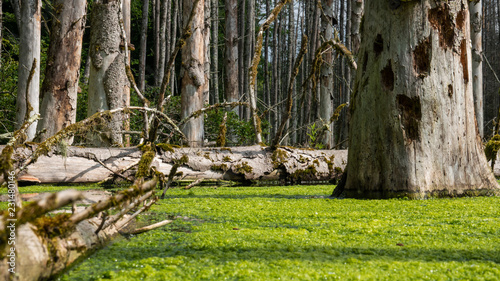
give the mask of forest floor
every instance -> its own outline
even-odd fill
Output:
[[[132,237],[120,237],[107,247],[98,251],[74,266],[57,280],[278,280],[448,280],[453,279],[476,280],[498,280],[500,274],[500,197],[494,197],[418,200],[373,200],[329,199],[334,186],[276,186],[272,187],[231,187],[183,189],[172,189],[167,192],[168,197],[157,204],[147,213],[139,217],[138,225],[145,225],[168,219],[175,219],[173,224]],[[21,192],[29,194],[66,189],[58,186],[21,187]],[[80,190],[92,189],[94,195],[107,196],[107,191],[95,186],[72,186]]]

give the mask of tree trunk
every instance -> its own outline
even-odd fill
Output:
[[[288,33],[289,35],[288,38],[288,58],[287,83],[284,89],[283,93],[288,93],[288,89],[291,83],[295,83],[295,81],[292,81],[292,74],[294,70],[293,67],[295,62],[294,61],[296,51],[295,24],[295,15],[294,0],[290,0],[288,12],[289,14]],[[283,139],[283,144],[290,145],[290,135],[286,134]],[[293,98],[295,95],[295,87],[293,87],[291,97],[292,95],[292,108],[295,103],[295,99]],[[285,114],[283,118],[287,118],[286,130],[290,128],[290,119]],[[282,108],[286,109],[286,105]]]
[[[204,66],[205,82],[203,90],[203,102],[202,106],[209,104],[210,94],[211,63],[210,50],[211,25],[211,0],[205,0],[204,15],[203,35],[204,39],[204,45],[205,55]]]
[[[239,30],[238,35],[238,50],[239,54],[238,65],[238,76],[239,74],[238,83],[238,91],[240,96],[237,98],[239,99],[244,97],[246,93],[246,89],[244,88],[245,82],[245,56],[244,49],[245,51],[246,31],[246,0],[238,0],[239,4],[238,17],[238,25],[239,23],[238,30]],[[244,113],[245,107],[239,107],[239,111],[238,115],[242,118],[244,118]]]
[[[154,76],[155,86],[158,87],[161,85],[162,81],[159,76],[161,60],[160,48],[161,44],[160,36],[161,32],[160,30],[161,20],[160,21],[161,15],[161,0],[153,0],[155,4],[153,7],[153,15],[154,37],[154,70],[155,68]]]
[[[320,74],[320,106],[319,110],[320,117],[324,122],[328,122],[333,112],[332,96],[333,94],[333,51],[331,47],[323,53],[323,60],[324,62],[321,67]],[[333,8],[334,0],[322,0],[323,14],[321,18],[321,37],[325,42],[333,39],[333,26],[334,12]],[[333,124],[328,124],[330,130],[325,134],[324,139],[319,141],[324,145],[325,148],[331,148],[333,145]]]
[[[16,128],[20,128],[25,120],[27,109],[30,108],[31,110],[30,116],[38,114],[39,110],[40,60],[41,21],[41,0],[24,0],[21,4],[21,24],[19,48],[18,87],[16,105]],[[37,125],[35,121],[26,132],[28,140],[32,140],[35,136]]]
[[[212,0],[212,11],[211,9],[212,14],[211,19],[212,17],[212,67],[213,69],[211,77],[212,99],[215,104],[219,103],[219,90],[218,83],[219,85],[218,79],[219,81],[218,74],[218,38],[219,32],[218,27],[219,21],[218,16],[219,18],[219,5],[218,0]]]
[[[17,27],[20,32],[21,28],[21,0],[14,0],[10,1],[12,5],[12,9],[13,8],[16,21]]]
[[[101,2],[94,2],[94,6],[92,10],[92,24],[90,37],[90,45],[91,65],[89,81],[88,100],[88,117],[97,112],[124,107],[126,104],[126,97],[124,90],[128,82],[125,71],[125,66],[124,55],[120,49],[121,39],[121,31],[119,18],[120,6],[120,1],[110,1],[105,3]],[[102,132],[91,141],[94,145],[99,146],[122,145],[123,141],[122,136],[119,132],[123,131],[124,114],[113,114],[111,120],[106,128],[99,128]]]
[[[227,102],[235,102],[239,100],[239,78],[238,71],[239,67],[238,30],[238,0],[225,0],[225,15],[226,49],[225,47],[226,55],[225,63],[226,69],[225,98]],[[237,114],[239,114],[239,108],[236,107],[232,110]]]
[[[274,152],[257,145],[252,147],[216,148],[180,148],[158,153],[152,165],[165,175],[169,174],[174,164],[174,160],[186,155],[189,160],[186,164],[178,168],[178,172],[183,172],[182,176],[174,180],[192,181],[203,179],[210,181],[229,180],[241,183],[248,181],[281,181],[294,183],[328,181],[336,179],[345,167],[347,156],[347,150],[309,150],[283,147]],[[89,183],[98,182],[117,176],[88,156],[94,156],[114,171],[118,172],[139,162],[142,154],[138,148],[92,148],[70,147],[66,156],[52,154],[51,156],[41,156],[35,163],[28,166],[26,172],[37,178],[43,183]],[[120,173],[131,178],[135,174],[136,166]]]
[[[141,33],[140,40],[140,49],[139,68],[139,72],[138,87],[143,93],[145,89],[145,82],[146,84],[145,77],[146,68],[147,48],[147,38],[149,10],[149,0],[143,0],[142,11]]]
[[[191,27],[192,35],[186,41],[186,45],[182,50],[181,91],[181,117],[184,118],[188,116],[193,112],[201,109],[204,104],[204,93],[206,80],[204,68],[205,58],[204,27],[204,14],[205,0],[201,0],[196,8],[196,14]],[[203,145],[204,127],[204,122],[203,115],[199,117],[190,119],[182,129],[188,140],[188,145],[192,147],[199,147]],[[193,2],[190,0],[183,0],[183,21],[187,22],[193,8]]]
[[[169,0],[162,0],[160,6],[161,4],[160,15],[160,19],[159,42],[159,61],[158,66],[157,77],[158,81],[163,81],[163,76],[164,76],[167,51],[166,35],[167,23],[167,12]]]
[[[425,198],[429,196],[443,196],[476,195],[489,190],[498,189],[498,185],[486,161],[475,121],[471,74],[471,58],[468,4],[466,0],[443,2],[439,4],[429,0],[402,2],[400,6],[383,1],[372,1],[365,2],[365,16],[360,54],[361,62],[358,70],[351,108],[352,117],[349,141],[349,155],[345,190],[347,196],[371,198],[405,196],[412,198]]]
[[[2,60],[1,56],[2,50],[2,45],[3,35],[2,31],[3,27],[3,15],[2,0],[0,0],[0,70],[2,67]]]
[[[483,54],[482,45],[482,25],[483,21],[482,12],[482,0],[469,2],[471,21],[471,30],[472,52],[472,78],[475,109],[475,114],[481,139],[484,135],[483,101],[483,89],[482,52]]]
[[[47,65],[45,71],[45,79],[43,83],[41,96],[42,100],[41,113],[41,119],[38,124],[38,131],[46,130],[39,137],[39,141],[43,141],[76,121],[76,111],[81,53],[83,34],[85,26],[86,0],[73,0],[69,2],[66,0],[56,0],[53,4],[59,8],[55,10],[54,18],[51,31],[51,37],[48,54]]]

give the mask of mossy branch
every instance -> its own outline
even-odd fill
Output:
[[[338,106],[328,121],[323,121],[323,122],[317,133],[317,137],[315,142],[312,143],[313,148],[316,144],[318,140],[319,141],[323,139],[326,132],[330,130],[330,126],[333,122],[337,121],[343,108],[349,104],[345,103]]]
[[[227,124],[227,112],[225,112],[223,119],[220,125],[219,126],[219,130],[216,142],[216,145],[219,147],[224,147],[226,143]]]
[[[126,201],[142,195],[154,189],[158,182],[158,178],[154,177],[153,179],[145,182],[138,181],[130,188],[126,190],[121,191],[117,194],[106,200],[91,205],[84,210],[73,215],[64,224],[64,226],[76,225],[76,224],[97,214],[102,211],[107,210],[120,204]]]
[[[284,117],[281,124],[276,133],[271,145],[271,150],[275,150],[279,145],[287,122],[291,117],[291,113],[293,105],[293,97],[292,99],[293,93],[294,83],[299,71],[299,68],[303,60],[304,56],[307,52],[308,37],[305,34],[302,39],[301,48],[295,63],[289,85],[288,90],[287,106],[284,113]]]
[[[27,80],[26,89],[26,94],[25,92],[26,100],[26,111],[24,120],[28,120],[32,111],[34,110],[30,102],[29,103],[30,85],[36,70],[37,63],[37,59],[35,58],[34,57],[31,69]]]
[[[180,121],[178,126],[181,127],[185,125],[190,119],[199,117],[201,115],[206,112],[220,108],[227,108],[225,107],[233,108],[237,106],[249,106],[249,104],[245,102],[223,102],[225,103],[221,103],[208,106],[196,111],[192,112],[191,114]]]
[[[183,30],[181,37],[177,42],[173,52],[172,53],[169,58],[169,60],[165,67],[165,74],[162,81],[158,98],[157,109],[159,112],[163,112],[164,105],[166,100],[165,96],[168,83],[169,85],[170,79],[171,69],[173,68],[176,57],[178,53],[186,44],[186,42],[192,34],[191,27],[197,12],[197,7],[201,0],[195,0],[188,20]],[[158,129],[159,129],[159,120],[155,119],[151,128],[149,135],[149,140],[152,142],[156,141]]]
[[[270,27],[270,25],[277,17],[284,5],[291,1],[289,0],[281,0],[274,8],[269,16],[266,20],[260,27],[257,36],[255,51],[249,71],[250,85],[250,90],[249,94],[251,115],[252,121],[254,128],[257,143],[262,143],[262,135],[261,122],[257,112],[257,100],[255,91],[255,87],[259,63],[260,63],[263,44],[263,40],[265,31]]]

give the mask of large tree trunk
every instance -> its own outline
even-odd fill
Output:
[[[347,156],[347,150],[307,150],[287,148],[279,148],[273,152],[258,146],[226,148],[217,149],[213,148],[185,148],[175,149],[157,154],[153,161],[153,166],[166,175],[170,173],[175,159],[179,159],[185,154],[189,159],[187,163],[178,168],[177,172],[182,172],[182,176],[174,180],[194,181],[202,178],[210,181],[229,180],[241,183],[249,181],[278,181],[298,183],[302,182],[322,182],[336,179],[345,167]],[[138,163],[142,155],[141,151],[136,148],[90,148],[70,147],[65,157],[58,155],[41,156],[35,163],[27,167],[27,173],[37,178],[43,183],[88,183],[99,182],[109,178],[116,177],[112,172],[93,159],[98,159],[109,168],[126,176],[132,176],[136,169],[133,165]],[[31,153],[25,149],[19,152],[27,155]],[[131,170],[122,171],[127,168]]]
[[[237,0],[225,0],[225,25],[226,39],[225,43],[226,47],[225,49],[226,55],[225,63],[226,69],[225,98],[227,102],[235,102],[239,100],[239,88],[238,61],[239,57],[238,42],[238,17]],[[239,113],[239,109],[235,107],[233,110],[237,115]]]
[[[323,60],[324,62],[321,67],[320,78],[320,102],[319,115],[323,122],[327,123],[333,112],[333,105],[332,101],[333,89],[333,49],[329,47],[323,54]],[[321,37],[324,43],[333,39],[333,26],[334,12],[333,8],[334,0],[322,0],[323,15],[321,17]],[[333,124],[328,124],[331,130],[324,135],[324,139],[319,141],[327,148],[331,148],[333,145]]]
[[[471,75],[471,58],[468,4],[466,0],[435,3],[429,0],[402,2],[398,5],[383,1],[365,1],[365,16],[360,54],[361,62],[358,70],[351,108],[352,118],[345,194],[350,197],[384,197],[407,196],[411,198],[423,198],[429,196],[449,196],[479,193],[499,188],[484,156],[475,119]]]
[[[142,11],[141,33],[140,40],[140,48],[139,69],[139,73],[138,86],[141,91],[145,91],[145,75],[146,69],[147,47],[147,38],[149,11],[149,0],[143,0]]]
[[[482,48],[482,26],[483,22],[482,9],[482,1],[470,1],[471,27],[472,55],[472,78],[476,118],[480,136],[484,137],[483,99],[483,85],[482,56],[483,51]]]
[[[83,34],[85,26],[86,0],[74,0],[70,1],[60,0],[56,0],[53,5],[60,8],[55,10],[54,18],[51,31],[51,37],[45,74],[45,78],[42,88],[42,92],[41,119],[38,124],[38,131],[45,130],[40,135],[39,141],[43,141],[76,121],[77,97],[82,44]]]
[[[120,47],[121,43],[121,31],[119,17],[120,5],[120,1],[109,1],[104,3],[100,1],[95,3],[92,12],[92,24],[90,38],[91,67],[90,71],[88,97],[88,117],[97,112],[124,107],[127,101],[125,91],[128,82],[125,71],[125,66],[124,55]],[[98,137],[93,140],[93,144],[99,146],[122,145],[123,139],[120,133],[123,129],[124,114],[113,114],[111,120],[106,128],[96,128],[103,131]]]
[[[203,89],[203,102],[202,106],[209,103],[210,95],[211,61],[210,53],[211,21],[211,0],[205,0],[204,15],[203,35],[204,39],[204,46],[205,54],[204,65],[205,83]]]
[[[191,28],[192,35],[186,41],[186,45],[182,50],[181,91],[181,117],[184,118],[188,116],[193,112],[201,109],[204,104],[204,93],[206,80],[204,71],[205,55],[204,30],[204,0],[199,2],[197,9],[195,6],[196,13]],[[203,145],[204,127],[204,121],[203,116],[190,119],[182,129],[188,140],[188,145],[194,147],[199,147]],[[187,22],[193,8],[193,1],[189,0],[183,0],[183,21]]]
[[[28,108],[31,110],[30,116],[39,113],[40,59],[41,21],[41,0],[23,0],[21,3],[21,24],[19,48],[18,87],[16,105],[16,128],[20,128],[24,122]],[[32,140],[35,136],[37,125],[35,121],[26,132],[28,140]]]

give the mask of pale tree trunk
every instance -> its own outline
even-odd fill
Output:
[[[122,18],[123,24],[122,26],[124,30],[126,38],[127,44],[127,51],[128,49],[126,64],[130,65],[130,55],[131,49],[130,45],[131,41],[131,0],[121,0],[122,4]],[[129,83],[125,83],[124,86],[123,92],[125,104],[126,106],[130,106],[130,90]],[[123,127],[125,131],[130,131],[130,120],[127,114],[123,114]],[[130,146],[130,135],[126,134],[124,137],[124,146]],[[126,49],[122,37],[122,43],[120,47]]]
[[[120,49],[121,37],[121,31],[119,19],[120,5],[120,1],[110,1],[106,3],[100,2],[95,2],[92,11],[92,24],[90,37],[90,46],[91,64],[89,81],[88,100],[88,107],[87,114],[90,116],[97,112],[124,107],[126,104],[126,96],[124,90],[128,82],[125,71],[125,66],[124,55]],[[124,114],[113,114],[112,118],[107,127],[103,128],[97,128],[103,131],[98,137],[93,139],[92,143],[98,146],[123,145],[123,139],[119,132],[123,131]]]
[[[141,91],[144,91],[145,87],[145,75],[146,69],[147,47],[147,38],[148,24],[149,4],[149,0],[143,0],[142,11],[141,35],[140,44],[140,50],[139,69],[139,73],[138,86]]]
[[[160,15],[160,19],[159,42],[159,61],[158,66],[157,77],[158,81],[162,81],[163,79],[165,68],[167,49],[166,39],[167,19],[167,8],[169,0],[162,0],[160,6],[161,4]]]
[[[219,103],[219,94],[218,79],[219,81],[218,74],[218,37],[219,29],[218,31],[219,18],[218,20],[219,14],[219,5],[218,0],[212,0],[212,17],[211,15],[212,21],[212,62],[213,74],[211,75],[212,79],[211,85],[212,91],[212,99],[215,104]]]
[[[179,12],[179,0],[173,0],[173,12],[172,14],[173,16],[171,28],[171,45],[170,54],[174,53],[176,43],[177,31],[177,16]],[[171,69],[171,83],[170,87],[172,96],[174,93],[174,88],[176,80],[175,77],[175,69]]]
[[[238,25],[239,23],[238,30],[239,30],[238,35],[238,50],[239,54],[238,65],[238,74],[239,76],[238,81],[239,95],[238,99],[245,97],[246,89],[244,88],[245,82],[245,56],[244,49],[245,51],[246,31],[246,16],[245,18],[246,12],[246,0],[238,0],[239,4],[238,17]],[[244,118],[244,113],[245,107],[239,107],[239,117]]]
[[[12,7],[14,11],[15,19],[16,17],[16,22],[18,30],[21,30],[21,7],[20,9],[21,0],[11,0]]]
[[[182,51],[181,88],[181,117],[184,118],[188,116],[193,112],[199,110],[203,107],[205,84],[206,83],[204,66],[205,60],[204,20],[204,14],[205,1],[201,0],[196,8],[196,13],[191,28],[192,35],[186,40],[186,44]],[[182,129],[188,140],[188,145],[192,147],[199,147],[203,145],[204,127],[203,115],[199,117],[190,119]],[[193,2],[190,0],[182,0],[183,21],[187,22],[193,8]]]
[[[211,74],[210,76],[211,68],[210,47],[211,25],[211,0],[205,0],[204,15],[204,20],[203,33],[204,41],[205,59],[204,63],[205,81],[203,92],[203,105],[209,104],[210,92],[210,80]]]
[[[235,102],[239,100],[239,82],[238,67],[239,63],[238,37],[238,10],[237,8],[238,0],[225,0],[225,39],[226,51],[225,58],[226,75],[225,90],[225,98],[227,102]],[[236,114],[239,114],[239,110],[236,106],[233,110]]]
[[[82,42],[85,26],[86,0],[56,0],[53,4],[57,7],[51,29],[51,37],[45,74],[45,78],[43,83],[41,96],[42,100],[41,109],[41,119],[38,124],[38,131],[44,130],[39,137],[39,141],[43,141],[76,121],[77,97],[81,56]]]
[[[249,78],[249,69],[252,63],[252,58],[254,53],[255,39],[255,0],[248,0],[248,32],[245,37],[245,59],[244,72],[245,70],[244,77],[244,91],[247,95],[247,101],[253,104],[251,95],[255,93],[250,93],[250,83],[252,83]],[[244,109],[245,113],[245,119],[248,120],[253,117],[251,116],[251,110],[245,107]]]
[[[328,122],[333,112],[332,108],[333,106],[332,102],[333,88],[333,51],[331,47],[323,53],[323,58],[324,62],[321,67],[320,74],[320,103],[319,114],[323,122]],[[333,3],[334,5],[334,0],[322,0],[321,4],[323,9],[323,14],[321,18],[321,38],[325,41],[329,41],[333,39],[333,27],[332,23],[334,18]],[[331,130],[326,133],[323,140],[320,140],[323,145],[327,148],[333,147],[333,124],[328,124]]]
[[[471,22],[472,59],[472,77],[475,111],[476,118],[480,136],[484,137],[483,99],[483,82],[482,59],[482,24],[483,20],[482,11],[482,1],[479,0],[469,2]]]
[[[264,102],[267,107],[271,107],[271,93],[269,77],[269,29],[267,29],[265,33],[264,54],[264,64],[263,68],[264,80],[264,94],[265,102]],[[266,17],[268,17],[270,13],[270,5],[269,0],[265,0],[266,6]],[[266,120],[270,121],[271,112],[269,111],[266,116]],[[268,134],[268,142],[272,141],[271,135],[272,134]]]
[[[287,94],[290,83],[296,83],[292,79],[292,74],[293,70],[294,60],[296,50],[295,27],[295,17],[294,0],[290,0],[288,12],[289,18],[288,28],[289,32],[288,41],[288,61],[287,80],[287,84],[284,89],[286,90],[283,92]],[[286,134],[283,139],[283,145],[289,145],[290,137],[289,139],[289,134]],[[286,129],[290,128],[290,120],[288,117],[287,120]],[[294,96],[295,92],[295,86],[292,89],[292,97]],[[292,98],[292,107],[296,100]],[[286,116],[282,117],[286,119]]]
[[[345,187],[346,197],[387,197],[406,196],[410,198],[424,198],[428,196],[447,196],[476,195],[499,189],[498,185],[486,161],[475,121],[471,74],[471,55],[468,4],[466,0],[437,3],[430,0],[403,2],[391,8],[388,1],[365,1],[365,15],[360,55],[361,60],[351,106],[352,118],[346,183]]]
[[[41,0],[23,0],[21,3],[21,24],[19,49],[18,87],[16,105],[16,128],[19,128],[24,123],[28,106],[31,110],[30,116],[38,113],[39,111],[40,59],[41,21],[41,8],[42,4]],[[32,140],[35,136],[37,125],[36,121],[26,130],[27,140]]]

